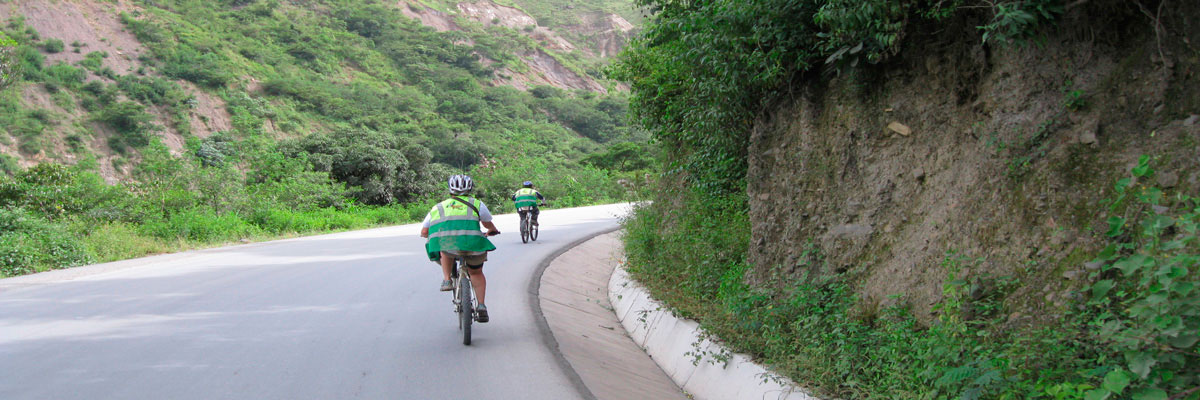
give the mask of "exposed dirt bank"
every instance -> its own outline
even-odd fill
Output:
[[[978,43],[977,21],[963,21],[950,29],[909,39],[902,58],[855,77],[841,76],[826,86],[797,87],[794,97],[761,120],[751,138],[748,185],[753,226],[750,254],[755,282],[766,283],[775,271],[794,278],[845,272],[858,277],[864,307],[904,301],[924,319],[940,298],[948,270],[942,263],[950,251],[982,262],[965,262],[966,274],[1020,277],[1020,285],[1005,295],[1010,322],[1030,322],[1060,314],[1070,289],[1080,287],[1106,228],[1103,200],[1111,196],[1112,184],[1143,154],[1158,155],[1156,184],[1194,193],[1200,188],[1200,93],[1200,53],[1186,43],[1200,43],[1196,3],[1175,2],[1158,40],[1149,18],[1134,14],[1119,18],[1086,14],[1082,8],[1073,10],[1042,46],[986,46]]]

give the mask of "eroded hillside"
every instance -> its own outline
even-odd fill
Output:
[[[498,70],[494,83],[509,85],[523,89],[538,85],[551,85],[556,87],[605,92],[607,88],[598,69],[606,58],[616,55],[633,33],[634,26],[618,14],[597,11],[584,13],[571,23],[553,27],[539,25],[538,21],[520,8],[499,4],[489,0],[444,5],[449,10],[440,10],[417,1],[405,3],[404,14],[440,31],[462,31],[467,29],[505,27],[523,34],[537,43],[539,47],[519,54],[521,64],[507,65]]]
[[[1114,196],[1113,184],[1126,175],[1142,155],[1156,156],[1157,175],[1142,184],[1195,195],[1200,189],[1200,94],[1191,89],[1200,83],[1190,71],[1200,66],[1191,55],[1175,60],[1161,58],[1153,32],[1098,34],[1093,43],[1076,41],[1088,32],[1072,30],[1068,24],[1041,47],[987,47],[980,43],[912,49],[896,65],[866,78],[865,88],[850,77],[835,79],[826,86],[808,86],[757,124],[751,137],[747,193],[754,227],[749,255],[756,283],[774,274],[819,276],[860,275],[863,301],[885,307],[900,302],[926,318],[943,296],[947,257],[972,260],[955,273],[957,279],[993,280],[1002,277],[1020,277],[1020,281],[1004,288],[982,288],[1005,298],[1008,322],[1019,323],[1061,317],[1090,272],[1087,262],[1106,244],[1109,212],[1104,202]],[[948,31],[925,39],[932,43],[945,43],[968,34],[973,27],[959,26],[965,31]],[[1114,20],[1113,25],[1133,25],[1142,21]],[[1192,50],[1175,48],[1182,55]]]

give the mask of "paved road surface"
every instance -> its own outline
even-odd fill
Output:
[[[498,247],[487,264],[490,323],[475,325],[472,346],[462,346],[448,294],[436,291],[441,278],[437,266],[426,260],[417,224],[185,253],[0,280],[0,399],[570,399],[582,396],[569,371],[564,371],[552,350],[546,347],[531,307],[530,281],[543,258],[575,240],[614,228],[627,206],[613,205],[543,212],[540,241],[521,244],[515,214],[496,216],[503,235],[493,238]]]

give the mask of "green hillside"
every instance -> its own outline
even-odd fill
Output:
[[[7,69],[15,76],[0,96],[0,247],[0,274],[9,275],[230,241],[412,221],[423,217],[430,200],[440,195],[447,175],[467,171],[482,185],[478,194],[497,211],[508,211],[507,194],[525,179],[532,180],[559,207],[620,200],[627,191],[616,180],[641,176],[630,168],[628,149],[646,141],[643,133],[624,124],[628,98],[621,92],[600,93],[538,86],[525,90],[493,84],[497,69],[522,70],[517,54],[543,48],[517,30],[498,27],[439,32],[403,15],[395,2],[332,0],[289,2],[262,0],[202,1],[170,0],[127,4],[55,3],[53,7],[97,7],[121,24],[115,28],[136,38],[136,45],[103,50],[121,39],[65,40],[37,29],[20,16],[5,21]]]

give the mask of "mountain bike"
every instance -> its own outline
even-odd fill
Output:
[[[459,328],[463,335],[463,345],[471,345],[471,324],[477,319],[478,315],[476,310],[477,306],[467,265],[465,259],[462,255],[455,255],[455,266],[451,271],[451,281],[453,282],[452,299],[454,306],[454,312],[458,315]],[[500,234],[498,231],[493,234],[489,233],[488,236],[494,236]]]
[[[525,211],[524,215],[521,219],[520,226],[521,236],[523,243],[527,243],[530,241],[536,241],[538,237],[538,226],[533,224],[532,214],[533,207],[523,207],[517,211]]]
[[[471,345],[471,326],[473,321],[476,317],[475,305],[476,305],[465,260],[462,256],[456,256],[456,265],[451,274],[451,280],[454,284],[452,303],[454,304],[454,311],[458,316],[459,324],[459,328],[463,336],[463,345]]]

